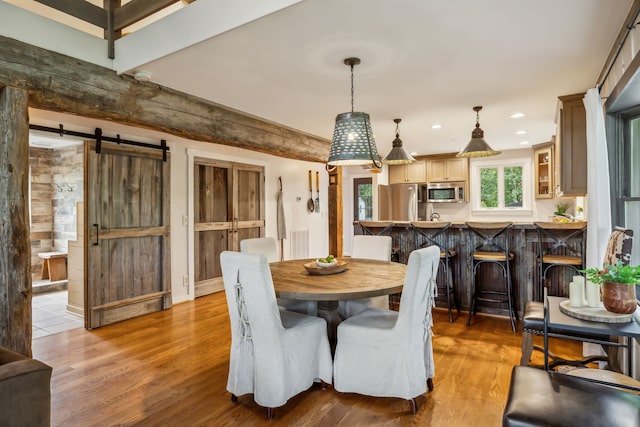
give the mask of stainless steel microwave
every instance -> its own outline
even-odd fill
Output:
[[[436,183],[431,183],[427,184],[427,201],[433,203],[460,203],[465,201],[465,182],[438,182]]]

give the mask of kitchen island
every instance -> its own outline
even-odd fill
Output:
[[[512,281],[517,310],[521,316],[525,301],[536,300],[540,301],[542,297],[538,288],[539,275],[537,261],[539,248],[537,231],[533,223],[515,223],[510,233],[510,251],[515,255],[511,267]],[[452,222],[448,238],[448,248],[455,250],[456,255],[451,259],[453,280],[459,304],[462,309],[468,309],[471,297],[470,283],[472,263],[472,254],[474,247],[464,222]],[[419,237],[411,222],[399,221],[355,221],[354,226],[354,234],[375,234],[392,236],[392,260],[406,264],[410,253],[419,246]],[[547,275],[547,283],[550,295],[568,297],[568,290],[573,274],[567,268],[552,268]],[[497,269],[484,268],[479,275],[476,283],[482,283],[484,289],[500,289],[505,280]],[[497,304],[479,305],[476,311],[487,313],[508,316],[508,309],[506,304]],[[446,300],[438,297],[437,306],[446,307]],[[441,268],[439,278],[443,277]],[[543,239],[543,245],[549,240]]]

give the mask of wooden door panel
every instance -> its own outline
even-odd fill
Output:
[[[261,201],[258,197],[260,193],[260,174],[254,171],[238,170],[237,175],[237,189],[238,193],[237,212],[237,217],[239,221],[243,221],[256,219],[260,219],[260,209]]]
[[[231,217],[229,211],[230,207],[229,198],[229,181],[230,165],[226,163],[217,165],[201,164],[196,166],[196,175],[195,183],[196,187],[195,210],[197,217],[197,223],[216,222],[229,222]]]
[[[230,198],[231,194],[232,164],[228,162],[215,161],[208,159],[197,159],[195,164],[194,191],[194,210],[196,217],[194,223],[194,280],[196,297],[208,294],[222,286],[219,256],[221,252],[229,248],[230,233],[233,227]]]
[[[107,240],[103,239],[100,246],[100,253],[99,266],[104,270],[102,293],[93,293],[92,298],[93,306],[102,306],[124,300],[140,297],[151,293],[162,292],[162,236],[153,237],[138,237]],[[107,286],[113,282],[120,283],[120,286]]]
[[[264,168],[260,166],[246,165],[196,157],[194,164],[194,193],[195,197],[194,204],[195,219],[194,224],[194,252],[195,256],[194,271],[195,295],[200,296],[222,289],[221,272],[219,261],[219,254],[225,250],[239,250],[239,243],[242,239],[260,237],[264,234]]]
[[[238,237],[240,241],[246,239],[262,237],[260,235],[260,228],[249,228],[247,229],[239,229],[238,232]]]
[[[198,238],[196,245],[198,252],[195,262],[195,281],[198,282],[222,276],[219,261],[219,254],[228,248],[228,230],[213,230],[211,231],[202,231],[197,234]]]
[[[264,198],[262,195],[264,191],[264,174],[262,168],[245,165],[236,167],[235,179],[235,189],[237,196],[234,208],[236,221],[235,226],[235,240],[238,247],[241,240],[251,238],[261,237],[265,226],[264,215]]]
[[[94,328],[132,317],[171,307],[170,279],[169,178],[169,161],[163,161],[161,151],[119,146],[103,142],[100,153],[95,153],[95,143],[87,143],[86,147],[87,169],[87,185],[85,190],[87,231],[86,236],[87,258],[87,327]]]

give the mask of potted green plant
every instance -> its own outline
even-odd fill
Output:
[[[635,287],[636,284],[640,284],[640,265],[635,267],[624,265],[620,261],[614,265],[606,264],[601,268],[592,268],[581,271],[585,273],[587,280],[597,284],[601,284],[602,294],[602,300],[606,310],[614,313],[625,314],[629,314],[634,312],[637,306]]]
[[[567,203],[560,202],[555,205],[555,209],[554,214],[557,218],[557,221],[565,220],[565,222],[568,218],[567,215],[567,211],[569,208],[569,204]]]

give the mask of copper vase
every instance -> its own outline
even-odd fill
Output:
[[[610,312],[620,314],[630,314],[635,311],[637,304],[636,299],[635,286],[621,283],[606,282],[602,284],[602,299],[605,309]]]

